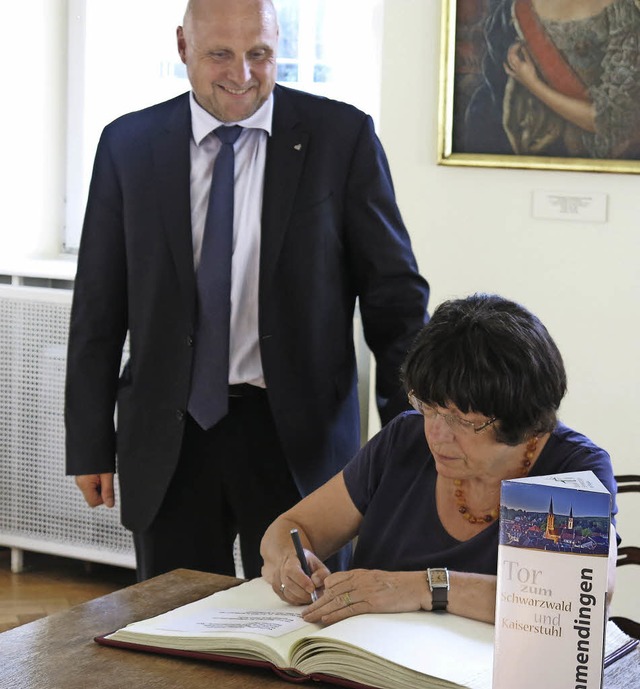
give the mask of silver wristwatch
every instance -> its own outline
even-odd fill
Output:
[[[432,596],[432,610],[446,610],[448,603],[449,579],[449,573],[447,568],[429,568],[427,571],[427,579]]]

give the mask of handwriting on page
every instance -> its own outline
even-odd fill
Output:
[[[223,633],[227,634],[231,632],[258,634],[273,637],[281,636],[301,628],[307,625],[302,618],[300,612],[292,610],[256,610],[234,609],[216,609],[208,611],[201,611],[195,615],[168,622],[162,628],[168,631],[176,632],[197,633]]]

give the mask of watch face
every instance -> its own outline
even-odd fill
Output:
[[[429,569],[430,582],[432,586],[448,586],[447,575],[446,570],[440,569]]]

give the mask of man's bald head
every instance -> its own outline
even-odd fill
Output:
[[[277,14],[271,0],[189,0],[185,13],[183,26],[178,28],[178,48],[182,61],[186,64],[189,77],[197,102],[219,120],[227,122],[237,122],[247,118],[257,111],[269,97],[275,85],[278,32]]]

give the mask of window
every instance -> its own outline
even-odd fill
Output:
[[[69,0],[69,79],[67,193],[65,247],[69,252],[77,250],[96,145],[103,126],[120,115],[172,97],[189,89],[186,71],[177,54],[175,28],[181,24],[186,0]],[[377,118],[380,65],[379,37],[381,33],[382,0],[274,0],[281,24],[277,81],[290,86],[352,103]]]

